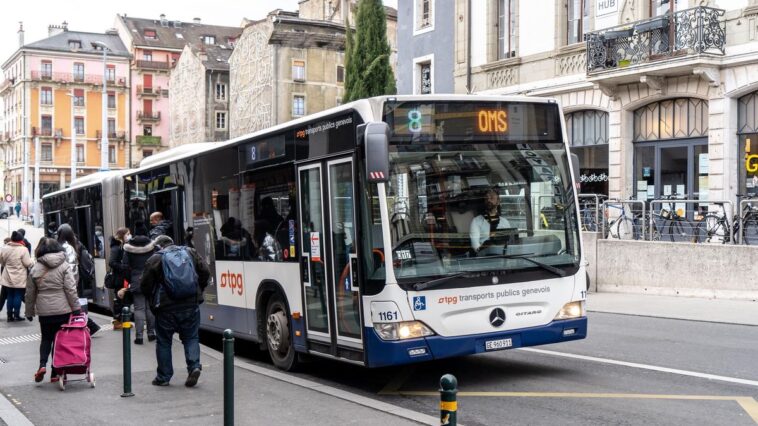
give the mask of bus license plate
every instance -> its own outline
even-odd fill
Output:
[[[506,349],[512,347],[513,343],[512,342],[512,338],[506,338],[504,339],[493,340],[485,342],[485,348],[487,351],[498,350]]]

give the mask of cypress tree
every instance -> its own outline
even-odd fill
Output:
[[[354,42],[353,32],[350,26],[349,13],[347,13],[346,20],[346,37],[345,60],[344,92],[343,95],[343,104],[351,101],[351,95],[353,87],[354,76],[356,75],[355,68],[355,61],[351,59],[353,58]]]
[[[354,43],[349,39],[350,44],[347,58],[346,81],[350,81],[349,87],[346,83],[345,100],[350,101],[368,97],[396,93],[394,74],[389,62],[391,53],[387,38],[386,17],[382,0],[359,0],[357,9],[356,28]]]

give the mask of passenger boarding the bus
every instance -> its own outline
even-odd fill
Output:
[[[163,213],[159,211],[155,211],[150,216],[150,222],[151,228],[149,232],[149,236],[151,240],[155,240],[158,237],[162,235],[172,236],[172,221],[165,219]]]
[[[502,245],[495,242],[494,238],[496,230],[510,228],[510,224],[506,217],[502,215],[498,190],[491,188],[485,192],[485,201],[484,212],[473,219],[470,226],[470,236],[472,249],[478,254],[500,254],[501,253],[490,252],[489,248],[497,248],[498,244],[502,250]]]

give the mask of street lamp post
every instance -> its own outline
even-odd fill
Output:
[[[101,164],[100,171],[109,171],[109,157],[108,153],[109,143],[108,139],[107,100],[107,53],[109,49],[103,42],[97,41],[93,43],[101,48],[103,52],[103,74],[102,99],[101,148]]]

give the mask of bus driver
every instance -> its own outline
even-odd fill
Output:
[[[496,230],[510,228],[510,225],[506,217],[501,214],[501,209],[499,196],[499,192],[494,188],[489,188],[485,193],[485,201],[484,212],[473,219],[470,226],[470,236],[472,249],[478,254],[498,254],[502,253],[502,246],[500,253],[481,253],[487,249],[501,244],[496,243],[494,239]]]

